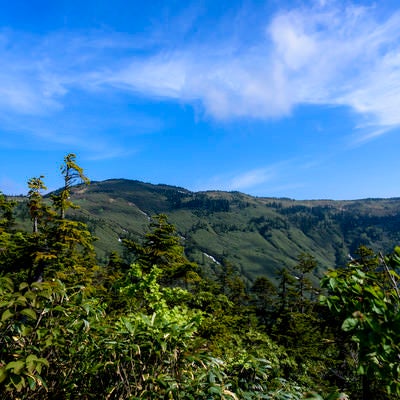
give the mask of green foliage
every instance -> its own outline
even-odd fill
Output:
[[[1,191],[0,192],[0,234],[5,231],[8,231],[11,227],[14,221],[13,214],[13,210],[17,202],[13,201],[7,200],[5,196],[3,195]]]
[[[44,176],[40,176],[39,178],[32,178],[28,181],[28,185],[29,189],[28,196],[29,200],[28,205],[30,215],[33,225],[33,232],[38,234],[38,225],[41,219],[45,215],[45,211],[47,211],[47,207],[43,203],[41,191],[47,189],[43,181]]]
[[[88,181],[73,154],[68,154],[61,169],[65,186],[48,201],[40,194],[45,187],[42,177],[29,179],[26,219],[32,223],[32,232],[19,231],[14,224],[15,204],[0,194],[0,397],[20,399],[227,399],[309,399],[342,400],[347,398],[340,390],[350,393],[352,399],[395,399],[400,397],[399,370],[400,339],[399,290],[400,248],[386,258],[361,246],[349,268],[330,271],[322,282],[325,292],[322,305],[317,302],[318,289],[315,277],[322,254],[313,256],[303,251],[322,239],[314,232],[314,225],[336,232],[333,224],[340,218],[330,207],[295,206],[288,199],[278,203],[264,199],[262,203],[237,193],[227,194],[208,193],[201,196],[203,210],[194,210],[195,199],[190,192],[142,184],[152,195],[150,202],[138,194],[134,201],[144,208],[151,204],[175,209],[175,219],[181,222],[184,235],[194,254],[203,237],[210,243],[208,248],[200,246],[203,263],[202,269],[186,257],[182,237],[164,213],[154,217],[147,232],[136,240],[131,232],[123,231],[127,218],[122,198],[110,198],[102,204],[103,211],[118,205],[119,218],[112,232],[127,236],[124,244],[135,262],[130,263],[116,252],[108,252],[104,268],[97,265],[93,232],[106,220],[85,219],[70,198],[85,204],[88,187],[74,187],[75,183]],[[253,281],[242,264],[237,266],[226,251],[228,236],[234,237],[237,249],[257,258],[258,249],[265,245],[265,254],[274,248],[277,255],[270,267],[278,267],[279,274],[259,277]],[[130,198],[129,207],[135,209],[137,233],[144,227],[142,210],[137,211]],[[187,222],[187,209],[198,212],[193,221]],[[345,220],[340,220],[350,235],[351,228]],[[368,239],[373,234],[370,229],[361,239]],[[248,226],[242,212],[252,221]]]
[[[64,186],[59,194],[55,194],[51,195],[55,209],[59,211],[61,220],[65,218],[65,214],[68,208],[76,208],[77,206],[73,204],[70,200],[71,190],[72,186],[78,182],[83,182],[88,185],[91,181],[84,175],[83,170],[80,166],[76,164],[76,154],[71,153],[64,157],[64,164],[60,166],[61,173],[64,178]]]
[[[133,253],[136,261],[140,263],[149,272],[154,265],[161,269],[161,274],[160,278],[164,283],[169,284],[182,280],[186,283],[190,283],[199,279],[195,271],[198,266],[188,260],[184,253],[184,248],[181,244],[181,240],[176,231],[175,226],[168,222],[166,215],[160,214],[153,218],[150,224],[150,231],[144,236],[143,244],[139,244],[129,239],[124,239],[124,243],[127,249]]]
[[[329,296],[323,296],[322,300],[339,319],[343,331],[348,333],[357,350],[357,359],[356,364],[357,372],[362,378],[362,390],[365,398],[400,398],[400,368],[399,364],[400,350],[400,315],[399,276],[397,272],[400,266],[400,253],[397,248],[395,253],[385,258],[376,256],[366,249],[362,249],[360,260],[354,260],[347,268],[330,271],[322,282],[323,287],[328,288]]]
[[[120,310],[106,316],[98,300],[84,287],[66,287],[59,281],[28,284],[23,282],[17,290],[10,278],[1,278],[1,315],[0,334],[1,386],[6,393],[15,398],[76,398],[80,397],[97,398],[207,399],[211,398],[232,399],[286,398],[276,394],[282,391],[282,380],[278,379],[280,360],[275,356],[271,362],[268,358],[276,348],[270,340],[254,332],[240,346],[223,358],[218,358],[206,351],[206,342],[198,334],[203,316],[201,312],[190,309],[183,305],[168,306],[171,288],[162,289],[156,281],[157,270],[149,278],[137,265],[132,267],[131,276],[140,277],[141,284],[120,286],[121,296],[149,301],[146,307],[137,306],[130,311]]]
[[[399,241],[400,203],[398,199],[385,199],[350,201],[296,201],[288,199],[255,198],[241,193],[209,192],[200,194],[210,200],[223,200],[229,202],[229,211],[206,212],[204,208],[171,207],[170,198],[181,198],[182,205],[198,196],[184,189],[165,185],[156,185],[128,180],[109,180],[70,188],[72,201],[82,209],[67,209],[69,216],[88,225],[92,234],[100,239],[95,243],[98,258],[106,263],[111,250],[120,252],[119,238],[127,237],[142,245],[143,234],[147,232],[148,216],[167,213],[169,219],[184,238],[186,254],[191,261],[196,261],[200,269],[211,270],[218,266],[208,255],[220,262],[224,259],[235,265],[244,277],[246,284],[250,284],[258,276],[263,275],[274,281],[276,270],[285,267],[290,271],[297,263],[298,254],[305,252],[313,255],[318,262],[321,272],[336,265],[344,265],[348,253],[353,255],[360,243],[388,253]],[[314,280],[315,285],[320,278]]]
[[[69,290],[59,281],[27,283],[23,282],[16,289],[11,278],[3,277],[0,280],[0,312],[1,316],[0,329],[0,382],[5,392],[13,397],[28,398],[45,398],[47,392],[55,392],[59,386],[63,384],[63,378],[75,368],[74,352],[83,345],[82,339],[90,328],[91,318],[96,318],[103,312],[96,299],[88,300],[85,295],[85,287],[74,287]]]

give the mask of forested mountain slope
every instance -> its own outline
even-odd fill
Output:
[[[121,251],[120,240],[125,237],[137,239],[148,229],[149,217],[161,213],[165,213],[181,235],[189,258],[204,266],[213,267],[223,261],[228,261],[238,269],[244,277],[251,279],[262,274],[273,278],[279,268],[295,266],[300,253],[308,253],[317,259],[321,271],[336,265],[344,265],[349,257],[361,244],[383,252],[391,251],[400,241],[400,199],[370,199],[347,201],[320,200],[300,201],[283,198],[259,198],[236,192],[192,192],[182,188],[165,185],[158,185],[123,179],[113,179],[100,182],[93,182],[88,186],[78,186],[73,189],[73,199],[81,208],[75,211],[76,217],[87,223],[93,234],[99,238],[96,244],[98,256],[106,260],[111,250]],[[21,221],[28,223],[30,219],[25,207],[21,207],[19,215]]]
[[[47,189],[42,177],[29,179],[27,198],[9,198],[0,194],[0,397],[28,399],[72,398],[230,399],[359,400],[400,399],[399,368],[400,340],[399,287],[400,246],[383,256],[360,244],[384,250],[397,244],[398,200],[328,201],[301,201],[256,198],[242,194],[217,192],[193,193],[184,189],[124,180],[91,183],[70,153],[61,168],[64,186],[44,199],[41,193]],[[346,263],[346,253],[355,251],[356,258],[343,268],[333,269],[317,279],[328,266]],[[185,250],[200,266],[186,257]],[[277,278],[274,282],[261,274]],[[86,184],[74,186],[78,180]]]

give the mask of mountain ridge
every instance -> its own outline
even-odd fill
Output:
[[[175,225],[182,238],[188,257],[205,269],[214,268],[222,262],[230,262],[249,281],[262,274],[274,279],[279,269],[295,267],[300,253],[308,253],[315,257],[322,271],[335,266],[346,265],[348,254],[353,254],[360,244],[385,252],[391,251],[400,241],[398,229],[400,225],[400,198],[347,200],[297,200],[285,198],[258,197],[235,191],[205,191],[193,192],[185,188],[163,184],[155,184],[129,179],[108,179],[103,181],[94,181],[89,185],[80,185],[73,187],[71,194],[73,202],[80,206],[80,210],[71,210],[71,216],[88,224],[89,229],[98,239],[96,246],[101,264],[105,263],[111,251],[122,251],[121,240],[125,237],[140,240],[148,229],[149,219],[154,215],[162,213],[167,215],[171,223]],[[21,211],[20,217],[29,222],[29,215]]]

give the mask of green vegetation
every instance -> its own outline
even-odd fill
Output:
[[[349,399],[400,399],[400,301],[399,288],[400,248],[384,257],[365,246],[360,246],[350,264],[339,264],[319,281],[321,252],[306,252],[300,243],[308,243],[312,248],[323,237],[312,226],[323,226],[340,242],[334,221],[342,221],[343,227],[350,221],[332,209],[324,210],[308,205],[294,206],[289,199],[278,202],[245,198],[240,194],[209,193],[198,196],[182,189],[133,183],[145,190],[134,196],[123,181],[113,181],[93,187],[77,163],[75,154],[68,154],[61,168],[65,185],[49,197],[43,197],[44,177],[29,179],[27,200],[19,203],[0,194],[0,397],[6,399],[311,399],[319,400]],[[250,233],[257,235],[260,251],[266,241],[291,260],[286,264],[281,260],[280,268],[269,270],[269,275],[243,274],[245,267],[236,265],[232,242],[239,251],[244,242],[247,246],[238,260],[244,261],[252,252]],[[161,210],[164,206],[180,223],[180,231]],[[108,234],[115,239],[115,246],[106,247]],[[202,265],[187,256],[200,253]],[[345,228],[353,235],[361,224]],[[94,247],[100,240],[93,233],[104,235],[102,245]],[[326,243],[327,253],[338,250]],[[132,211],[126,214],[127,202]],[[300,217],[307,214],[311,221]]]
[[[83,222],[97,239],[94,243],[99,264],[106,265],[112,252],[122,253],[119,241],[124,238],[139,241],[149,228],[149,218],[154,215],[165,214],[183,239],[187,257],[204,270],[216,269],[225,259],[234,265],[249,286],[258,276],[264,275],[275,281],[277,271],[285,267],[290,271],[296,264],[298,255],[302,253],[312,254],[318,263],[321,272],[338,265],[346,265],[349,253],[353,255],[361,244],[377,251],[390,252],[400,241],[398,228],[400,221],[400,199],[372,199],[353,201],[331,201],[327,200],[297,201],[286,199],[256,198],[236,192],[210,192],[194,193],[184,189],[165,185],[156,185],[128,180],[109,180],[70,187],[71,196],[80,209],[69,209],[68,213],[76,221]],[[19,198],[14,213],[17,225],[22,229],[31,230],[31,217],[24,201]],[[45,204],[49,204],[49,196],[44,197]],[[320,273],[315,282],[322,278]]]

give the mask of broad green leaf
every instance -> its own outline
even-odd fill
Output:
[[[222,396],[222,391],[221,387],[214,385],[210,387],[208,391],[211,394],[215,394],[219,396]]]
[[[13,361],[7,364],[5,367],[6,370],[11,370],[15,373],[13,374],[20,374],[20,373],[25,366],[25,362],[21,360],[17,361]]]
[[[21,327],[21,335],[24,337],[29,336],[32,332],[33,328],[29,326],[23,325]]]
[[[345,331],[350,331],[352,330],[359,324],[359,320],[351,317],[352,318],[347,318],[343,323],[341,328]]]
[[[0,293],[1,293],[4,291],[13,292],[14,288],[13,280],[7,277],[0,277]]]
[[[37,362],[39,360],[37,356],[35,354],[32,354],[28,355],[26,359],[26,363]]]
[[[29,317],[34,320],[36,320],[37,316],[34,310],[28,308],[21,310],[21,314]]]
[[[366,276],[365,272],[361,271],[363,270],[357,269],[356,271],[356,275],[362,279],[364,279]]]
[[[377,314],[380,315],[384,315],[385,311],[385,307],[383,303],[381,307],[378,306],[379,303],[379,301],[377,305],[375,301],[372,305],[372,311]]]
[[[13,317],[14,314],[8,309],[4,311],[1,318],[1,321],[4,322]]]
[[[380,288],[375,286],[365,286],[364,291],[370,293],[373,297],[377,298],[381,298],[382,296],[382,292]]]
[[[334,290],[335,290],[335,289],[337,285],[337,280],[335,278],[331,277],[329,280],[329,284],[331,289]]]
[[[27,370],[31,373],[33,373],[36,367],[38,358],[37,357],[36,355],[30,354],[26,359],[26,366]]]
[[[40,374],[43,366],[49,367],[49,363],[46,358],[41,358],[37,360],[36,369],[36,371]]]
[[[133,333],[134,332],[134,328],[132,324],[127,320],[129,319],[123,318],[122,320],[124,325],[129,333]]]
[[[19,295],[17,299],[16,299],[15,303],[19,305],[24,306],[27,304],[27,299],[26,297],[21,295],[20,297]]]
[[[30,286],[29,285],[27,282],[22,282],[19,286],[19,291],[21,291],[26,288]]]
[[[32,390],[34,390],[36,386],[36,381],[33,376],[29,375],[27,375],[27,379],[29,387]]]

